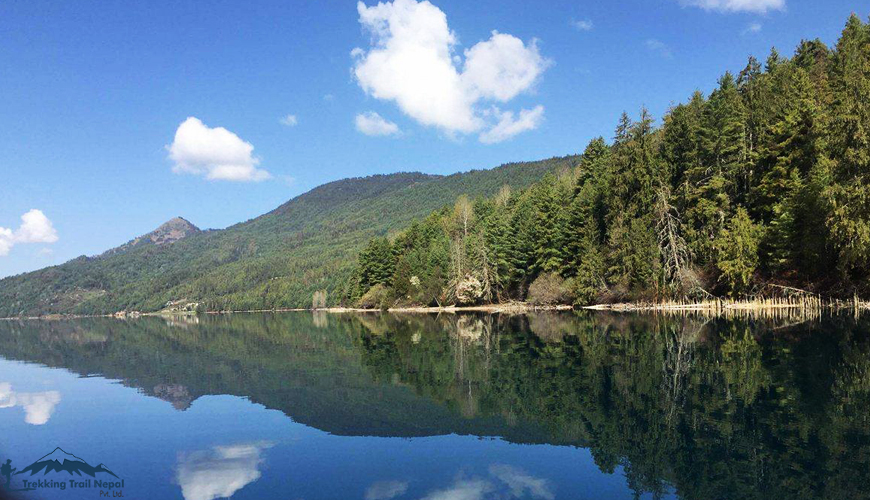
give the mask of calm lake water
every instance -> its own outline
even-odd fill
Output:
[[[17,493],[21,499],[101,498],[94,480],[125,482],[104,492],[134,499],[421,499],[432,500],[622,498],[748,499],[870,498],[870,321],[843,314],[805,321],[567,313],[509,317],[468,315],[414,316],[287,313],[159,319],[0,322],[0,460],[21,472],[35,463],[39,473],[12,474],[12,488],[22,488],[26,481],[44,481],[36,490]],[[113,472],[96,472],[90,484],[72,488],[69,481],[85,482],[91,476],[53,470],[45,463],[58,456]]]

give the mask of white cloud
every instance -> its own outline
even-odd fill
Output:
[[[32,209],[20,217],[22,222],[17,230],[0,227],[0,256],[4,256],[8,254],[11,249],[15,244],[40,243],[53,243],[58,241],[58,235],[52,223],[41,210],[36,209]]]
[[[292,127],[296,126],[298,124],[298,120],[296,115],[292,114],[288,114],[280,119],[280,123],[287,126]]]
[[[365,496],[365,500],[389,500],[405,493],[408,488],[408,483],[399,481],[380,481],[372,484],[366,491]]]
[[[462,80],[475,98],[485,98],[505,102],[512,99],[522,92],[532,87],[538,78],[549,63],[540,56],[534,39],[527,47],[519,38],[493,31],[490,40],[475,44],[472,48],[465,51],[465,66],[462,75]]]
[[[396,124],[385,119],[375,112],[371,111],[356,115],[355,120],[356,129],[363,134],[371,136],[385,136],[399,133],[399,129]]]
[[[392,101],[407,115],[424,125],[436,127],[448,133],[473,133],[490,128],[482,101],[507,102],[521,93],[530,91],[550,62],[541,56],[534,40],[527,44],[514,36],[493,31],[491,37],[465,50],[462,57],[454,53],[458,38],[449,28],[445,13],[427,1],[396,0],[368,7],[362,2],[358,3],[359,21],[372,36],[371,47],[367,50],[356,48],[351,53],[355,61],[353,72],[358,83],[366,93],[378,99]]]
[[[540,105],[530,110],[524,109],[519,112],[519,116],[515,117],[514,113],[510,111],[493,110],[492,114],[498,117],[497,123],[491,128],[480,135],[480,142],[487,144],[497,143],[511,138],[519,133],[537,128],[543,119],[544,107]]]
[[[57,391],[48,391],[31,393],[15,392],[10,383],[0,383],[0,408],[7,408],[20,407],[24,409],[25,413],[25,422],[32,425],[43,425],[48,422],[54,411],[56,405],[60,403],[61,399],[61,394]]]
[[[216,446],[210,449],[196,451],[179,457],[176,473],[177,482],[181,486],[183,498],[187,500],[213,500],[219,498],[228,498],[245,486],[259,479],[261,475],[259,468],[263,460],[261,452],[271,446],[271,443],[252,443],[227,446]]]
[[[783,10],[785,7],[785,0],[679,0],[683,5],[688,6],[700,7],[705,10],[724,12],[746,12],[765,13],[771,10]]]
[[[53,243],[58,240],[58,236],[51,222],[40,209],[32,209],[21,216],[22,224],[15,233],[15,241],[19,243]]]
[[[189,117],[178,127],[172,144],[167,147],[170,157],[175,163],[173,171],[177,173],[187,173],[204,176],[210,180],[245,181],[260,181],[271,178],[269,172],[256,168],[260,160],[252,155],[253,145],[241,139],[237,135],[222,127],[210,128],[195,117]]]
[[[0,256],[4,256],[8,255],[12,248],[14,244],[13,237],[14,239],[14,234],[12,230],[6,228],[0,227]]]
[[[759,33],[762,29],[762,24],[757,22],[754,22],[749,24],[743,32],[744,35],[751,33]]]
[[[656,53],[662,57],[670,59],[673,55],[668,45],[661,41],[656,39],[647,39],[645,42],[645,46],[651,51]]]
[[[592,21],[588,19],[584,20],[572,21],[571,24],[575,29],[582,31],[589,31],[593,29],[594,25]]]

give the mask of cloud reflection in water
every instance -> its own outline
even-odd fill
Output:
[[[22,407],[25,412],[25,422],[32,425],[43,425],[48,422],[53,412],[55,407],[61,400],[61,394],[57,391],[48,391],[28,393],[13,391],[11,383],[0,383],[0,408],[5,408]]]
[[[519,468],[504,464],[493,464],[488,468],[489,476],[482,478],[457,478],[451,486],[431,492],[421,500],[480,500],[513,498],[518,499],[528,498],[546,500],[555,500],[555,495],[551,489],[548,480],[533,476]]]
[[[400,481],[381,481],[372,484],[366,491],[365,496],[365,500],[389,500],[404,494],[408,488],[408,483]]]
[[[260,466],[263,461],[262,452],[273,444],[266,442],[221,446],[216,446],[206,450],[199,450],[180,455],[178,461],[176,478],[185,500],[213,500],[217,498],[229,498],[237,491],[261,477]]]

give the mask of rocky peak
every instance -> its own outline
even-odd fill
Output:
[[[161,245],[174,242],[193,234],[200,232],[200,229],[188,221],[181,217],[175,217],[166,222],[153,231],[139,238],[139,240],[147,239],[157,245]]]
[[[143,244],[152,244],[159,246],[170,244],[194,234],[201,232],[200,229],[182,217],[174,217],[163,224],[153,231],[138,237],[123,245],[108,251],[103,254],[104,256],[116,254],[130,249]]]

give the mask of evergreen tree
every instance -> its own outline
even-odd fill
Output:
[[[391,281],[395,268],[395,257],[392,246],[387,238],[374,238],[361,253],[359,258],[360,278],[360,282],[363,293],[373,286]]]
[[[503,186],[499,193],[491,202],[481,203],[479,218],[482,224],[484,241],[488,252],[494,293],[500,298],[506,297],[505,292],[509,288],[512,271],[511,254],[511,241],[510,214],[512,202],[510,187]]]
[[[753,223],[745,209],[740,207],[722,230],[716,240],[715,246],[717,253],[716,265],[721,273],[719,280],[726,288],[729,294],[734,296],[747,291],[758,263],[758,248],[760,237],[759,228]]]
[[[701,166],[701,138],[700,134],[703,114],[706,102],[702,94],[696,91],[688,103],[679,105],[672,109],[665,118],[665,126],[662,140],[661,153],[665,166],[667,178],[671,186],[674,186],[684,200],[688,185],[687,172],[694,171]]]
[[[808,183],[809,174],[817,165],[824,164],[824,142],[825,119],[814,96],[814,88],[808,73],[800,67],[794,66],[783,72],[782,84],[778,88],[778,93],[783,96],[783,104],[770,128],[771,143],[768,148],[771,167],[765,172],[754,192],[760,222],[769,225],[764,244],[765,260],[770,269],[779,271],[800,266],[807,269],[816,267],[819,263],[804,251],[803,245],[814,239],[823,239],[827,229],[813,213],[822,208],[817,187]]]
[[[568,203],[568,194],[563,183],[554,176],[549,174],[533,187],[530,194],[534,208],[534,216],[535,220],[534,229],[535,234],[533,274],[541,272],[559,272],[563,269],[564,254],[565,218],[566,212],[563,208]]]
[[[727,73],[719,80],[719,88],[712,93],[705,109],[700,136],[701,141],[700,164],[686,172],[688,183],[686,197],[687,240],[694,253],[700,261],[710,262],[714,256],[713,241],[721,231],[732,212],[735,199],[739,200],[746,186],[746,173],[745,129],[743,104],[731,73]]]
[[[608,225],[609,269],[608,273],[611,280],[619,285],[623,291],[636,291],[656,284],[659,265],[659,258],[653,223],[653,206],[655,202],[655,187],[662,182],[664,171],[658,152],[657,136],[653,129],[652,119],[646,109],[642,109],[639,122],[631,123],[624,117],[620,122],[611,160],[611,186],[608,212],[610,220]]]
[[[848,21],[837,46],[832,68],[833,114],[831,140],[831,155],[833,159],[832,183],[824,192],[829,211],[828,220],[833,246],[838,250],[840,267],[843,271],[856,277],[865,276],[870,262],[870,97],[870,29],[854,13]]]
[[[344,294],[356,298],[374,284],[391,283],[397,296],[420,301],[442,303],[458,279],[470,276],[482,284],[484,300],[524,299],[531,283],[543,275],[550,284],[565,281],[579,304],[603,299],[657,299],[711,292],[738,296],[750,292],[757,280],[788,282],[801,287],[830,286],[829,272],[838,266],[843,272],[836,291],[867,290],[870,262],[870,28],[854,15],[848,22],[834,52],[818,40],[802,41],[791,60],[772,50],[764,67],[752,57],[736,78],[727,72],[707,100],[696,91],[688,102],[671,109],[658,129],[645,108],[634,122],[624,112],[618,122],[611,146],[600,137],[589,142],[575,170],[549,175],[520,193],[502,189],[494,198],[471,201],[464,197],[399,235],[392,246],[386,239],[374,239],[365,250]]]

